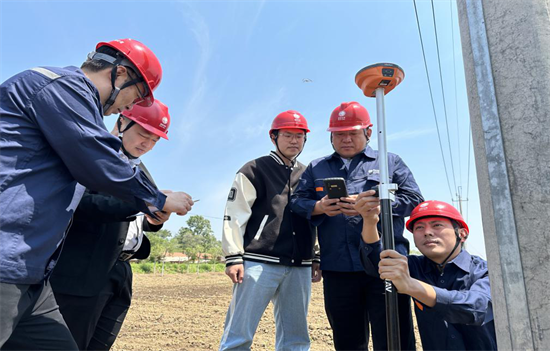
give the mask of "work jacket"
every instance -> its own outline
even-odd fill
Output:
[[[436,293],[436,305],[430,307],[414,299],[415,313],[424,350],[497,350],[495,327],[491,293],[488,270],[486,261],[477,256],[470,255],[466,250],[462,250],[459,255],[445,265],[441,272],[436,264],[425,256],[411,255],[407,257],[410,276],[432,286]],[[378,268],[382,246],[379,241],[371,244],[361,243],[361,255],[364,268],[366,273],[375,277],[379,277]]]
[[[166,198],[139,170],[135,170],[117,155],[122,142],[108,132],[103,122],[103,111],[98,90],[79,68],[73,67],[59,68],[41,67],[25,71],[9,78],[0,87],[0,282],[16,284],[37,284],[48,276],[55,265],[63,244],[66,229],[83,193],[75,191],[77,181],[85,187],[117,196],[142,211],[149,212],[146,202],[162,210]]]
[[[317,227],[321,259],[321,270],[352,272],[362,270],[358,249],[361,238],[362,224],[362,216],[348,216],[341,214],[331,217],[324,214],[313,216],[311,214],[317,201],[326,196],[323,179],[333,177],[341,177],[345,179],[348,195],[358,194],[371,189],[379,184],[380,178],[378,152],[367,146],[365,150],[353,157],[348,169],[341,158],[337,153],[312,161],[302,175],[298,187],[292,196],[291,207],[294,212],[310,220]],[[409,244],[407,239],[403,237],[404,220],[418,204],[424,201],[412,173],[400,157],[388,152],[388,162],[390,182],[398,185],[395,200],[392,204],[393,218],[393,226],[396,250],[403,254],[407,254],[409,250]]]

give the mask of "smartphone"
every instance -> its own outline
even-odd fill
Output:
[[[345,197],[348,197],[348,194],[344,178],[338,177],[332,178],[325,178],[323,181],[325,190],[327,194],[330,199]]]

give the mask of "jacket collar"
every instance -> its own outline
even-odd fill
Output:
[[[285,165],[284,161],[282,159],[275,151],[271,151],[269,155],[271,157],[279,164],[281,165]]]
[[[272,158],[276,161],[279,165],[286,166],[286,164],[282,158],[274,151],[271,151],[269,155]],[[299,168],[300,166],[299,161],[298,163],[297,159],[294,159],[294,163],[293,166],[289,167],[292,169]]]

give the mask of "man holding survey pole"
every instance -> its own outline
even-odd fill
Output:
[[[321,254],[320,268],[315,262],[312,270],[322,270],[326,314],[333,330],[334,345],[337,350],[368,350],[369,327],[372,331],[374,349],[387,349],[384,291],[383,282],[365,274],[360,261],[358,245],[361,239],[362,218],[354,208],[356,195],[377,186],[380,181],[378,152],[368,146],[372,132],[372,124],[367,110],[357,102],[344,102],[332,112],[328,129],[335,153],[311,162],[303,174],[291,202],[291,209],[311,221],[317,228]],[[423,198],[411,172],[398,155],[388,153],[389,172],[392,183],[396,183],[398,188],[393,206],[393,222],[396,250],[407,255],[410,243],[403,237],[404,219]],[[410,306],[410,299],[406,296],[399,296],[399,311],[402,349],[414,349],[415,345]],[[325,178],[343,177],[348,197],[329,198],[325,186]]]

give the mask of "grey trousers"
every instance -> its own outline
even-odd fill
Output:
[[[0,350],[79,350],[61,314],[48,281],[46,280],[41,283],[32,285],[0,283]]]

